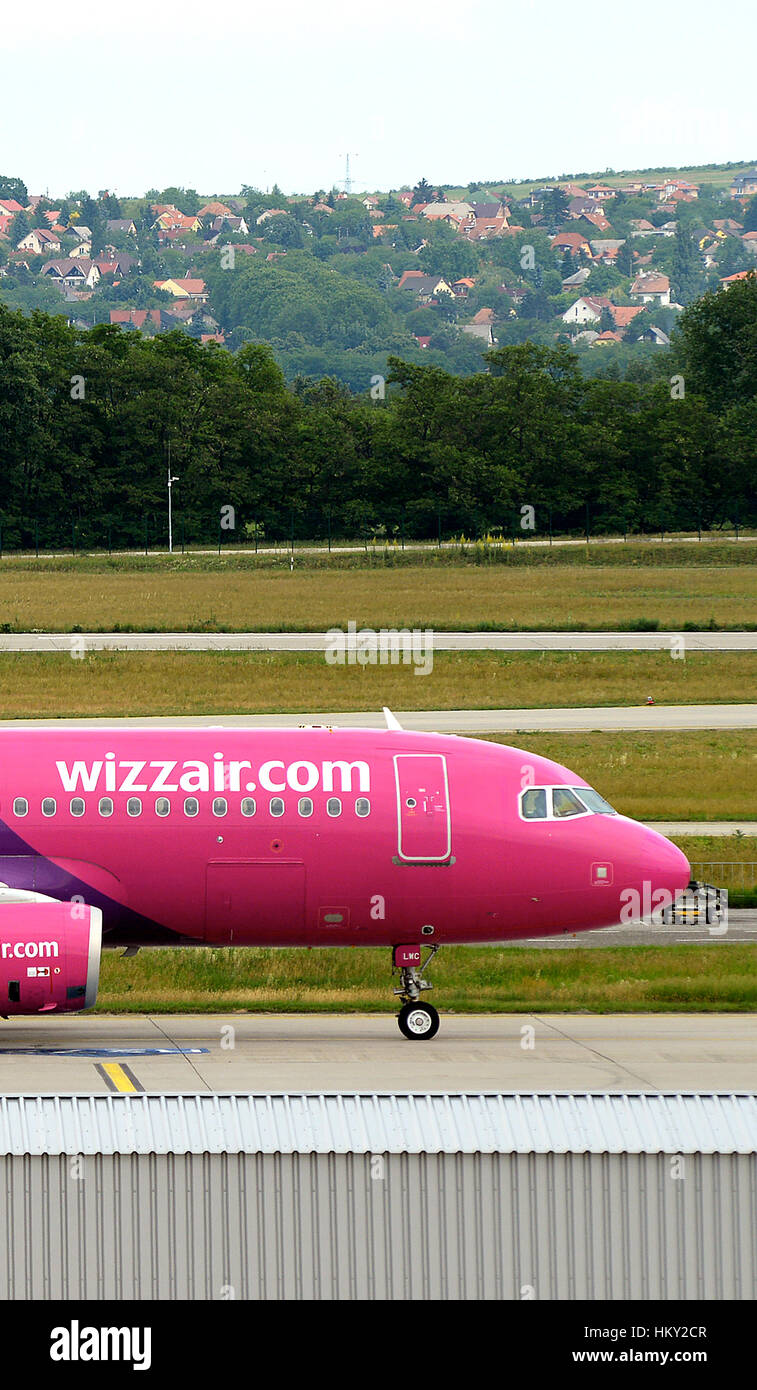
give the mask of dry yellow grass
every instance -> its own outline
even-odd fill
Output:
[[[312,570],[232,569],[225,573],[183,570],[48,571],[17,567],[0,571],[0,625],[7,630],[109,630],[118,625],[127,630],[320,630],[355,620],[359,625],[483,629],[623,628],[654,621],[662,628],[678,629],[684,625],[737,627],[757,623],[757,565],[742,565],[719,568],[628,566],[406,566],[399,568]]]
[[[557,760],[593,784],[622,813],[643,821],[658,820],[670,821],[747,819],[757,821],[757,730],[719,731],[527,734],[497,738],[491,741],[506,742]],[[757,858],[757,848],[753,841],[733,841],[714,836],[696,845],[681,844],[690,858],[705,859]]]
[[[437,653],[431,675],[416,677],[413,666],[329,666],[319,654],[277,653],[91,653],[77,660],[65,654],[5,654],[0,657],[0,718],[112,716],[271,712],[317,713],[356,710],[377,710],[385,704],[398,709],[504,708],[560,706],[642,705],[650,692],[658,703],[750,702],[757,694],[757,653],[693,653],[685,660],[671,660],[669,653]]]

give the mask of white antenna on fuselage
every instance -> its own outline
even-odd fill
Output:
[[[383,714],[385,718],[387,730],[403,731],[402,726],[397,718],[387,707],[383,707]]]

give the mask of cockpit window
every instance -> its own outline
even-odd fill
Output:
[[[553,788],[552,795],[554,817],[565,817],[586,813],[586,808],[573,791],[568,788]]]
[[[580,797],[583,802],[593,813],[617,814],[614,808],[598,793],[593,789],[586,787],[578,787],[573,789]]]
[[[527,819],[546,818],[547,814],[547,796],[545,788],[530,788],[522,794],[522,816]]]

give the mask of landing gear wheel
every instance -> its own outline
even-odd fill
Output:
[[[411,1002],[405,1004],[400,1011],[398,1017],[398,1026],[405,1037],[412,1040],[433,1038],[438,1031],[440,1022],[438,1013],[434,1007],[425,1003]]]

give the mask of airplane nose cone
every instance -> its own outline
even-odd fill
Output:
[[[657,888],[668,888],[672,894],[687,887],[691,877],[691,868],[686,855],[674,844],[658,832],[648,829],[644,855],[648,856],[649,874]]]

